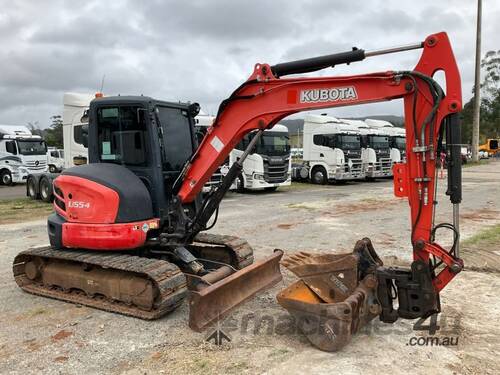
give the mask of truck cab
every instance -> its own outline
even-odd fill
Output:
[[[64,168],[64,150],[62,149],[58,149],[54,147],[48,147],[47,154],[48,171],[51,173],[61,172]]]
[[[406,130],[403,128],[396,127],[391,123],[387,121],[383,120],[373,119],[366,119],[365,122],[367,125],[380,131],[380,133],[385,134],[389,136],[390,151],[390,155],[392,164],[406,161]]]
[[[342,120],[358,129],[361,136],[361,143],[362,151],[361,156],[366,178],[371,179],[392,176],[392,169],[391,150],[389,140],[389,135],[381,129],[370,127],[365,121],[359,120],[342,119]]]
[[[95,95],[76,93],[65,93],[63,97],[63,141],[65,153],[64,164],[65,169],[78,165],[86,164],[88,161],[88,118],[87,113],[90,103],[95,97]]]
[[[39,135],[34,135],[25,126],[4,125],[0,125],[0,183],[6,185],[10,185],[14,183],[26,183],[29,173],[39,173],[47,171],[47,147],[44,140]]]
[[[357,128],[332,116],[320,115],[307,115],[304,120],[303,155],[304,165],[300,172],[302,178],[308,177],[314,183],[324,184],[328,181],[343,180],[355,180],[364,179],[365,175],[363,170],[362,161],[362,154],[360,133]]]
[[[291,185],[291,156],[288,127],[277,123],[272,129],[265,130],[253,151],[244,161],[242,175],[236,179],[233,188],[241,191],[245,189],[254,190],[275,190],[281,186],[287,186]],[[229,167],[240,158],[255,133],[251,132],[243,137],[230,154],[229,159]]]
[[[263,135],[253,151],[244,161],[242,175],[237,178],[231,189],[241,192],[246,189],[251,190],[274,190],[281,186],[286,186],[291,184],[291,158],[288,134],[288,127],[277,124],[271,129],[265,130]],[[229,156],[226,160],[214,173],[211,178],[204,186],[203,191],[206,192],[220,183],[234,162],[236,162],[243,152],[251,138],[253,133],[249,133],[236,146],[231,152]],[[198,141],[202,139],[213,122],[216,117],[203,114],[196,116],[196,126]]]

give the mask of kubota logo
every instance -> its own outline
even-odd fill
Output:
[[[302,90],[300,93],[300,103],[318,102],[341,101],[355,99],[359,98],[358,97],[354,86],[345,87],[326,89],[318,89]]]

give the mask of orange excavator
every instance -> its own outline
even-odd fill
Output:
[[[222,198],[242,170],[242,164],[266,129],[270,129],[282,119],[297,112],[403,99],[406,131],[406,162],[394,166],[394,192],[397,197],[408,197],[411,213],[411,242],[414,260],[409,269],[384,267],[367,238],[358,243],[350,259],[306,254],[293,255],[283,263],[299,276],[303,283],[278,296],[278,301],[293,313],[319,315],[331,304],[343,303],[342,312],[349,331],[375,316],[386,322],[393,322],[400,318],[426,317],[440,311],[439,293],[464,266],[459,254],[458,206],[461,201],[461,177],[459,112],[462,106],[460,77],[448,36],[443,32],[428,36],[423,42],[389,49],[370,51],[355,48],[351,51],[273,65],[256,64],[251,76],[220,104],[216,119],[198,146],[194,128],[194,118],[200,109],[197,104],[170,103],[141,96],[98,97],[91,102],[89,110],[89,164],[65,170],[54,182],[54,212],[48,219],[50,246],[22,251],[14,260],[14,274],[17,284],[26,292],[147,319],[157,318],[174,309],[189,295],[190,327],[198,331],[222,317],[244,300],[281,280],[280,263],[283,251],[277,250],[267,258],[254,262],[252,249],[246,241],[234,236],[223,236],[203,233],[214,226]],[[369,57],[415,49],[423,50],[420,59],[413,70],[382,72],[349,76],[302,77],[296,75],[363,60]],[[448,151],[448,194],[453,205],[453,223],[435,224],[436,188],[436,158],[444,137]],[[205,195],[200,194],[203,186],[240,140],[252,130],[254,135],[240,159],[231,167],[218,188]],[[445,249],[434,240],[438,229],[452,230],[455,239],[451,249]],[[438,71],[444,71],[446,91],[431,77]],[[326,324],[322,339],[336,337],[335,329]]]

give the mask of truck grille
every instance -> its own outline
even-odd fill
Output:
[[[354,174],[352,175],[357,175],[361,173],[363,169],[362,159],[356,159],[350,158],[347,163],[345,163],[345,172],[350,172]],[[349,168],[349,160],[352,162],[352,165],[350,169]]]
[[[392,160],[389,158],[381,158],[380,161],[380,169],[383,171],[391,170],[392,166]]]
[[[288,159],[263,159],[264,169],[264,180],[268,183],[281,183],[286,181],[288,176],[289,163]]]
[[[25,166],[26,164],[27,169],[33,171],[38,171],[43,170],[45,169],[47,164],[45,160],[41,160],[39,161],[26,161]]]

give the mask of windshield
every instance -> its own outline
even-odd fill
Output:
[[[389,137],[387,136],[369,135],[368,138],[368,146],[374,149],[388,149],[389,147]]]
[[[42,140],[19,140],[17,141],[19,152],[20,154],[25,155],[45,155],[47,151],[45,142]]]
[[[146,148],[145,144],[146,136],[146,126],[142,116],[138,116],[138,107],[134,106],[125,106],[121,107],[115,107],[99,108],[97,113],[98,123],[98,136],[100,161],[131,165],[146,165]]]
[[[343,150],[360,150],[360,137],[356,135],[339,135],[338,137],[339,143],[337,147]]]
[[[406,148],[406,141],[405,137],[400,137],[398,136],[393,138],[394,146],[396,148],[400,150],[405,150]]]
[[[260,140],[255,147],[254,152],[262,155],[273,156],[280,156],[289,154],[290,152],[289,138],[287,133],[281,132],[264,132]]]

